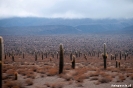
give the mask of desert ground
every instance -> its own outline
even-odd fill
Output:
[[[4,48],[5,52],[3,64],[3,70],[2,68],[3,74],[2,81],[3,83],[2,88],[118,88],[118,86],[111,86],[114,85],[126,85],[120,88],[132,88],[133,86],[133,36],[131,35],[95,35],[91,34],[89,35],[62,35],[32,36],[2,36],[4,40]],[[64,56],[64,64],[63,73],[59,74],[59,60],[60,56],[59,53],[60,51],[59,46],[61,42],[63,44]],[[103,51],[103,44],[106,43],[107,59],[107,67],[108,68],[104,69],[103,55],[102,57]],[[71,54],[75,56],[75,68],[72,68],[72,65]]]

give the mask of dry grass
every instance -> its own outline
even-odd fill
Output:
[[[65,82],[57,82],[53,83],[45,83],[46,86],[52,88],[63,88],[63,87],[65,84]]]
[[[64,70],[71,70],[72,66],[71,68],[71,65],[65,65],[64,68]]]
[[[45,74],[46,73],[44,68],[38,68],[36,72],[43,74]]]
[[[51,87],[52,86],[51,83],[46,83],[44,84],[48,87]]]
[[[131,80],[133,80],[133,74],[131,74],[130,77]]]
[[[2,76],[2,80],[5,80],[9,78],[8,75],[4,74]]]
[[[89,73],[89,77],[99,76],[99,72],[97,71],[95,72],[93,72]]]
[[[127,70],[126,68],[127,73],[133,73],[133,69],[132,68],[128,68]]]
[[[6,71],[6,74],[9,76],[13,76],[15,71],[14,69],[10,69]]]
[[[76,74],[77,74],[75,70],[71,70],[69,71],[65,71],[61,74],[59,74],[60,79],[61,78],[63,78],[67,81],[69,81],[74,78],[72,77]]]
[[[89,80],[98,80],[98,77],[93,77]]]
[[[120,78],[116,81],[119,82],[123,82],[126,78],[125,79],[124,75],[119,75],[118,77]]]
[[[58,69],[59,68],[55,67],[53,68],[52,68],[48,70],[48,74],[46,75],[50,76],[53,76],[57,74],[58,73]]]
[[[19,69],[18,72],[20,74],[23,76],[25,76],[27,74],[27,70],[25,69]]]
[[[4,87],[2,88],[22,88],[22,87],[21,83],[20,83],[16,81],[13,81],[10,80],[6,81],[7,82],[3,85]]]
[[[84,79],[86,79],[86,77],[85,73],[87,72],[87,68],[77,68],[76,70],[75,68],[76,74],[72,76],[75,76],[73,77],[75,81],[76,80],[78,82],[83,82]]]
[[[104,76],[106,77],[102,77],[98,79],[98,82],[103,83],[107,83],[112,81],[112,77],[110,76]]]
[[[29,72],[28,70],[26,74],[27,78],[31,78],[34,79],[35,77],[35,75],[33,71],[29,70]]]
[[[51,86],[51,88],[64,88],[62,87],[66,84],[63,82],[55,82],[57,83],[53,83]]]
[[[24,82],[28,85],[27,86],[33,85],[33,80],[31,79],[28,79]]]

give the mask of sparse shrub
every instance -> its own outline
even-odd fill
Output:
[[[119,75],[119,81],[123,82],[126,78],[122,75]]]
[[[78,75],[73,78],[78,82],[83,82],[83,80],[87,77],[85,75],[81,74]]]
[[[64,84],[64,82],[55,82],[57,83],[53,83],[51,86],[51,88],[63,88]]]
[[[86,79],[86,75],[84,73],[88,72],[87,71],[87,69],[85,68],[77,68],[75,69],[76,73],[77,74],[72,75],[75,77],[73,77],[75,81],[76,80],[78,82],[83,82],[84,79]]]
[[[91,72],[93,73],[89,73],[89,77],[99,76],[99,72]]]
[[[4,87],[5,88],[22,88],[22,84],[20,82],[8,80],[5,84]]]
[[[48,74],[46,75],[50,76],[53,76],[57,74],[58,73],[58,69],[55,67],[53,68],[52,68],[48,70]]]
[[[133,74],[131,74],[130,77],[131,80],[133,80]]]
[[[33,80],[31,79],[28,79],[24,82],[28,85],[27,86],[33,85]]]
[[[24,69],[19,69],[18,72],[20,74],[23,76],[25,76],[27,73],[28,72]]]
[[[48,87],[51,87],[52,86],[51,83],[46,83],[44,84]]]
[[[98,77],[93,77],[89,80],[98,80]]]
[[[112,81],[112,77],[110,76],[104,76],[106,77],[102,77],[97,80],[101,83],[107,83]]]
[[[116,60],[116,69],[118,66],[118,62]]]
[[[7,75],[9,76],[13,76],[15,71],[14,69],[10,69],[6,71]]]

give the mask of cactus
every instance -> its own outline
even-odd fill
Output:
[[[116,61],[117,58],[116,53],[114,57]]]
[[[25,57],[24,52],[23,54],[23,60]]]
[[[84,59],[87,60],[87,58],[85,54],[84,55]]]
[[[5,60],[7,56],[6,55],[5,53]]]
[[[78,54],[76,50],[75,53],[76,59],[78,56]]]
[[[59,64],[59,74],[63,73],[64,63],[64,51],[63,53],[64,49],[63,51],[63,46],[64,45],[60,44],[60,51]]]
[[[35,61],[37,61],[37,53],[35,51]]]
[[[14,61],[14,55],[12,55],[12,61]]]
[[[47,51],[46,53],[46,59],[47,57]]]
[[[75,56],[73,54],[72,58],[72,62],[71,60],[72,65],[72,69],[75,69]]]
[[[0,80],[1,78],[2,79],[2,65],[3,63],[2,64],[3,60],[4,50],[4,46],[3,39],[4,38],[0,37]],[[1,80],[0,84],[1,87],[2,85],[2,80]]]
[[[118,62],[116,60],[116,69],[118,66]]]
[[[121,59],[121,50],[120,52],[120,61]]]
[[[126,52],[125,55],[125,59],[126,61],[127,54]]]
[[[70,60],[72,60],[72,52],[70,55]]]
[[[13,79],[16,80],[18,79],[18,73],[16,71],[14,74],[15,78]]]
[[[98,58],[99,56],[99,51],[98,53]]]
[[[58,51],[57,53],[57,60],[58,58]]]
[[[107,54],[106,53],[106,43],[104,43],[104,52],[102,56],[103,56],[104,64],[104,68],[105,70],[107,66],[106,65]]]
[[[120,61],[119,63],[119,69],[120,67]]]
[[[113,60],[113,55],[111,53],[111,60]]]
[[[80,50],[79,52],[79,58],[80,56]]]
[[[42,61],[44,57],[43,55],[43,51],[42,53]]]

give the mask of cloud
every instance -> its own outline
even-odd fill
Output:
[[[133,18],[133,0],[0,0],[0,18],[15,17],[40,17],[57,18],[91,18],[95,19],[110,18],[116,19],[123,18]]]

